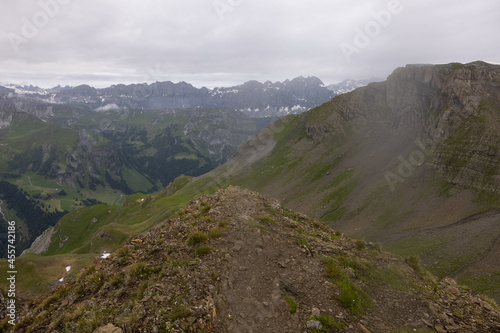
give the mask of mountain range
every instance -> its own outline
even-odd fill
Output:
[[[367,85],[372,82],[378,82],[383,81],[383,79],[371,78],[373,79],[355,80],[351,79],[347,79],[339,83],[333,84],[328,85],[327,88],[332,91],[336,95],[338,95],[350,92],[358,88],[363,87]]]
[[[299,77],[281,82],[267,81],[263,83],[256,81],[249,81],[241,85],[209,89],[204,87],[197,88],[186,82],[174,83],[170,81],[127,85],[120,84],[101,89],[97,89],[87,85],[82,85],[75,87],[63,87],[59,86],[51,89],[43,89],[32,86],[22,86],[9,85],[0,88],[0,93],[11,97],[32,98],[43,102],[62,104],[98,111],[131,109],[144,110],[156,110],[168,108],[209,108],[233,111],[240,111],[253,118],[270,117],[280,117],[290,114],[298,114],[330,100],[337,94],[346,92],[367,84],[369,80],[356,81],[348,80],[338,84],[326,87],[321,80],[316,77]]]

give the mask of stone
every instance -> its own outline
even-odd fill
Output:
[[[232,251],[236,252],[240,252],[242,249],[242,245],[244,244],[240,241],[236,241],[234,247],[233,245]]]
[[[371,333],[363,324],[359,323],[357,325],[358,329],[359,329],[364,333]]]
[[[306,326],[307,328],[311,328],[322,329],[322,325],[319,321],[315,320],[309,320],[308,322],[307,320]]]
[[[94,330],[93,333],[121,333],[123,332],[122,329],[117,327],[110,323],[106,324],[108,325],[102,326]]]
[[[262,249],[263,249],[264,245],[263,246],[263,242],[261,238],[260,238],[256,240],[255,245],[257,248]]]
[[[488,303],[486,302],[482,302],[482,304],[481,304],[483,308],[491,312],[495,312],[496,311],[494,307]]]
[[[432,327],[432,324],[428,321],[424,319],[423,318],[422,322],[429,327]]]
[[[319,309],[317,308],[312,308],[312,310],[311,311],[313,316],[317,317],[321,316],[319,315],[321,314]]]
[[[447,333],[446,329],[440,324],[438,324],[434,326],[434,329],[437,331],[435,332],[442,333]]]

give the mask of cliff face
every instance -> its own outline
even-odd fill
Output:
[[[314,139],[319,139],[326,133],[333,135],[352,133],[376,136],[382,141],[390,141],[389,136],[403,145],[408,142],[417,140],[423,144],[426,150],[434,152],[430,163],[448,183],[464,187],[497,192],[500,187],[499,155],[500,139],[500,67],[479,62],[466,65],[456,64],[435,66],[423,65],[410,65],[396,70],[388,78],[386,82],[374,83],[348,94],[337,97],[333,102],[311,112],[308,116],[306,127],[308,136]],[[335,112],[324,112],[327,108]]]
[[[387,103],[392,110],[404,110],[406,105],[407,111],[401,123],[410,124],[429,148],[435,152],[431,164],[447,182],[467,188],[498,192],[500,183],[499,160],[500,134],[499,129],[500,111],[500,67],[479,62],[465,65],[457,64],[438,66],[409,66],[404,69],[398,69],[387,80]]]
[[[0,95],[0,129],[4,129],[11,126],[14,120],[15,119],[19,117],[20,115],[14,104],[14,103],[4,96]]]

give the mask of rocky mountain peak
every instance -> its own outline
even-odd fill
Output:
[[[39,101],[69,105],[94,110],[103,110],[111,107],[122,110],[130,109],[151,110],[159,110],[169,108],[213,108],[231,111],[240,111],[251,117],[281,117],[288,114],[295,114],[300,113],[330,100],[335,94],[328,90],[317,77],[301,77],[296,79],[273,83],[269,81],[263,83],[253,80],[236,86],[208,89],[204,87],[199,89],[183,81],[176,83],[169,81],[161,82],[133,84],[126,85],[122,84],[113,85],[107,88],[98,89],[85,85],[64,89],[53,89],[48,91],[9,90],[0,86],[0,93],[12,94],[20,98],[34,98]]]
[[[84,269],[74,278],[58,286],[51,295],[27,305],[16,328],[18,332],[86,331],[147,332],[155,331],[182,332],[190,331],[225,332],[277,331],[284,332],[348,331],[353,332],[385,331],[404,328],[433,329],[439,332],[452,331],[500,332],[500,314],[498,309],[473,293],[460,289],[451,278],[438,283],[412,259],[406,263],[394,256],[383,252],[375,244],[352,240],[320,223],[303,215],[286,209],[276,200],[242,188],[230,186],[211,195],[203,195],[156,228],[144,234],[132,237],[109,257],[96,259],[91,267]],[[139,205],[145,210],[156,205],[155,195],[126,205]]]
[[[3,95],[0,95],[0,111],[5,112],[16,112],[17,110],[16,106],[15,105],[10,99]]]
[[[10,99],[3,95],[0,95],[0,129],[4,129],[11,126],[15,121],[27,116],[26,114],[19,110],[16,106]]]
[[[323,82],[318,78],[314,76],[310,76],[306,77],[301,76],[296,78],[295,78],[290,81],[290,84],[299,84],[303,85],[320,86],[324,86]]]

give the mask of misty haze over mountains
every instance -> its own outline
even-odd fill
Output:
[[[76,87],[60,86],[50,89],[44,89],[33,86],[18,86],[12,85],[0,86],[0,92],[11,97],[31,98],[50,103],[64,104],[98,111],[128,109],[153,110],[168,108],[213,108],[234,111],[240,111],[253,118],[266,117],[280,117],[290,114],[298,114],[328,101],[335,96],[365,85],[376,80],[348,80],[326,87],[321,80],[315,77],[296,77],[298,78],[273,83],[269,81],[262,83],[255,81],[249,81],[241,85],[224,88],[196,88],[185,82],[174,83],[170,81],[162,82],[125,85],[120,84],[101,89],[97,89],[87,85],[81,85]]]

